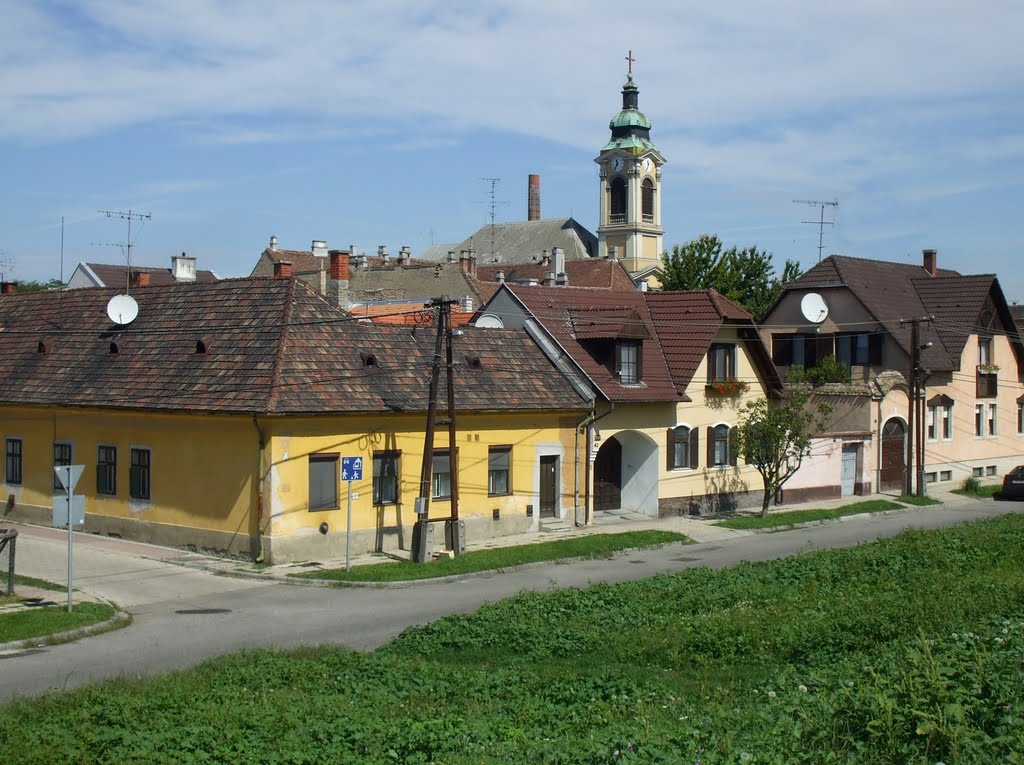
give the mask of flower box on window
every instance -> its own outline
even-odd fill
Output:
[[[707,384],[706,388],[706,392],[711,395],[727,397],[733,397],[738,396],[746,392],[750,385],[745,381],[740,380],[734,377],[730,377],[719,380],[715,380]]]
[[[999,371],[999,367],[997,364],[987,363],[977,365],[978,372],[982,374],[995,374]]]

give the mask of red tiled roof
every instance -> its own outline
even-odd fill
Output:
[[[122,265],[95,263],[87,263],[88,268],[100,279],[105,287],[123,289],[127,284],[127,266]],[[169,285],[179,283],[173,276],[170,268],[163,268],[133,265],[130,270],[134,273],[139,272],[148,272],[151,286]],[[210,270],[196,270],[196,282],[180,282],[184,283],[208,283],[217,281],[217,276]]]
[[[521,285],[504,285],[547,330],[598,388],[608,400],[616,402],[649,402],[686,400],[674,386],[661,347],[657,341],[644,343],[642,354],[642,385],[622,385],[611,370],[593,355],[586,336],[581,337],[576,334],[572,315],[588,310],[606,310],[630,312],[638,318],[649,338],[657,338],[657,332],[643,292],[599,290],[569,287],[560,288],[519,286]]]
[[[383,327],[357,321],[330,305],[297,280],[247,278],[207,283],[136,288],[131,291],[139,306],[139,316],[127,327],[111,324],[104,306],[117,290],[96,289],[0,296],[0,404],[88,407],[165,411],[241,413],[300,413],[426,411],[429,362],[433,358],[434,334],[430,328]],[[477,411],[580,410],[584,403],[524,332],[468,330],[456,342],[457,397],[460,409]],[[465,361],[467,356],[501,360],[475,367]],[[366,367],[361,351],[377,358],[376,366]],[[200,339],[206,352],[196,352]]]

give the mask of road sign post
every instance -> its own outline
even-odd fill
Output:
[[[75,525],[84,525],[84,496],[74,496],[73,491],[84,470],[84,465],[62,465],[54,467],[54,471],[65,490],[65,497],[53,497],[53,518],[52,522],[55,527],[66,525],[68,531],[67,550],[67,608],[68,612],[72,613],[73,567],[73,529]]]
[[[347,512],[346,533],[345,566],[346,572],[349,572],[351,567],[350,558],[352,515],[352,481],[363,481],[363,457],[342,457],[342,480],[347,481]]]

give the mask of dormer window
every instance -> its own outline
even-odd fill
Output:
[[[982,367],[989,367],[993,364],[992,341],[992,337],[979,337],[978,342],[978,365]]]
[[[632,385],[639,384],[641,379],[641,341],[619,341],[616,346],[615,373],[620,383],[624,385]]]
[[[737,377],[736,345],[729,343],[712,343],[709,349],[707,366],[708,372],[708,383],[712,382],[733,379]]]
[[[363,351],[365,352],[360,352],[360,356],[362,363],[364,367],[377,367],[377,360],[375,355],[371,353]]]

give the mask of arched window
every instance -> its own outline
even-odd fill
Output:
[[[610,218],[609,222],[613,224],[626,222],[628,213],[627,188],[625,180],[621,178],[617,177],[611,180],[610,189]]]
[[[722,467],[733,464],[730,447],[729,430],[729,425],[721,424],[714,427],[712,433],[712,443],[713,465],[717,467]]]
[[[643,223],[654,223],[654,208],[655,210],[654,197],[655,191],[653,182],[650,178],[646,178],[642,183],[642,213]]]
[[[697,459],[698,443],[698,429],[682,425],[668,430],[668,440],[667,444],[668,456],[668,470],[687,468],[693,469],[698,467]]]

